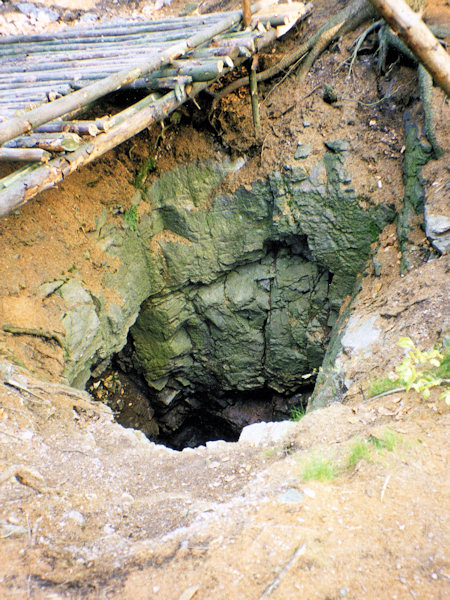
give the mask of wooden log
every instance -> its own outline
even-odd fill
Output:
[[[39,107],[30,112],[25,117],[17,117],[0,124],[0,145],[7,141],[51,120],[58,118],[68,112],[78,109],[95,100],[157,69],[179,57],[195,47],[199,46],[239,22],[240,16],[235,16],[224,20],[187,39],[183,42],[170,47],[165,51],[158,55],[140,63],[133,69],[120,71],[102,80],[48,104]]]
[[[89,47],[98,42],[98,34],[90,36],[77,36],[72,39],[61,39],[35,40],[34,36],[30,36],[26,41],[16,44],[0,45],[0,54],[6,53],[11,55],[11,51],[15,48],[17,53],[23,52],[24,49],[31,50],[43,47],[51,48],[70,47],[76,46],[83,47]],[[198,31],[197,27],[178,29],[173,31],[146,33],[144,32],[132,34],[101,36],[101,43],[106,46],[119,43],[147,40],[151,42],[183,39]]]
[[[24,58],[30,54],[55,53],[73,51],[90,52],[93,45],[92,41],[83,41],[79,41],[70,43],[57,41],[52,43],[20,45],[17,49],[10,47],[0,48],[0,57],[3,59],[7,57],[17,57],[21,56]],[[136,48],[148,47],[160,45],[165,46],[170,45],[177,41],[186,39],[190,32],[181,32],[164,38],[151,38],[144,36],[136,36],[126,40],[122,39],[110,39],[97,44],[104,50],[113,50],[118,46],[122,46],[126,43],[128,48],[134,47]]]
[[[422,20],[420,16],[416,13],[402,0],[369,0],[375,9],[380,13],[430,73],[438,85],[450,96],[450,57]]]
[[[0,68],[0,77],[5,80],[16,75],[21,75],[25,73],[29,73],[47,71],[56,71],[75,67],[82,68],[107,64],[113,64],[117,65],[132,62],[136,58],[131,58],[129,50],[125,47],[119,47],[109,51],[100,51],[73,53],[59,53],[51,55],[33,55],[21,60],[14,59],[14,61],[2,61]],[[239,43],[229,44],[223,47],[217,46],[209,48],[202,48],[190,52],[187,58],[193,59],[206,58],[211,58],[228,55],[231,59],[238,56]],[[164,49],[160,44],[153,49],[152,47],[152,52],[158,52]],[[142,50],[147,51],[147,46]]]
[[[5,178],[0,181],[0,218],[7,215],[13,210],[20,207],[39,192],[54,186],[80,167],[91,162],[106,152],[140,132],[154,122],[162,120],[184,103],[187,97],[185,93],[178,97],[173,90],[161,98],[156,99],[150,95],[151,102],[146,98],[120,113],[110,120],[116,123],[110,130],[81,145],[75,152],[50,160],[47,165],[28,167],[23,169],[19,176],[14,173],[12,179]],[[193,98],[208,86],[208,82],[201,82],[192,85],[189,97]]]
[[[34,162],[47,163],[51,156],[51,154],[45,150],[36,148],[29,149],[27,148],[10,148],[0,147],[0,161],[21,162]]]
[[[33,130],[37,133],[47,133],[68,132],[72,132],[81,135],[85,135],[96,136],[100,131],[97,125],[97,121],[64,121],[54,121],[43,125]]]
[[[256,55],[252,61],[249,76],[250,80],[249,81],[252,113],[255,135],[256,138],[259,138],[261,134],[261,128],[259,108],[258,97],[257,84],[256,73],[258,62]]]
[[[174,18],[163,21],[149,21],[141,25],[136,25],[131,22],[123,26],[111,25],[106,27],[80,28],[67,28],[61,31],[54,32],[47,34],[36,34],[20,36],[2,36],[0,39],[0,45],[13,44],[18,44],[24,42],[41,42],[74,39],[82,39],[114,37],[127,36],[137,33],[164,33],[177,30],[189,31],[195,27],[197,29],[204,25],[210,25],[219,22],[225,18],[240,18],[240,11],[235,11],[226,13],[206,15],[195,17],[188,17]]]
[[[216,56],[224,57],[228,57],[232,60],[237,58],[239,55],[239,47],[236,43],[236,45],[228,47],[215,47],[201,48],[197,50],[192,51],[188,56],[194,58],[208,58]]]
[[[160,99],[161,95],[156,93],[152,93],[143,99],[133,105],[114,115],[109,118],[109,130],[130,118],[131,118],[138,112],[156,103],[156,101]]]
[[[1,189],[2,181],[0,181],[0,217],[4,216],[16,208],[24,204],[38,192],[53,186],[81,166],[86,164],[133,136],[156,120],[165,118],[173,110],[186,100],[186,95],[178,99],[174,92],[169,92],[166,96],[147,105],[141,102],[139,107],[134,106],[135,111],[132,116],[127,108],[128,117],[122,120],[118,119],[118,123],[108,131],[83,144],[76,152],[53,159],[45,166],[24,172],[20,178],[14,180]]]
[[[245,28],[249,27],[251,22],[251,4],[250,0],[242,0],[243,10],[243,23]]]
[[[42,44],[26,47],[20,55],[15,48],[6,47],[3,52],[0,45],[0,55],[2,59],[2,65],[1,72],[14,72],[13,69],[18,65],[22,70],[26,65],[26,70],[32,70],[31,64],[37,66],[42,65],[42,70],[51,68],[55,63],[76,60],[85,60],[101,58],[112,58],[120,56],[130,56],[130,46],[134,47],[137,52],[140,47],[144,51],[152,50],[157,53],[172,44],[173,40],[160,41],[144,40],[134,40],[126,44],[120,43],[105,43],[97,42],[91,47],[81,46],[81,50],[72,45],[63,44],[57,47],[49,47]],[[249,37],[249,31],[229,34],[228,39]],[[217,36],[213,42],[219,47],[222,37]],[[250,34],[254,37],[258,33]],[[228,43],[229,47],[233,45]]]
[[[178,86],[190,84],[193,80],[191,76],[187,75],[179,75],[181,76],[169,77],[163,77],[152,79],[142,78],[138,79],[124,87],[126,89],[173,89]]]
[[[16,90],[19,85],[49,82],[49,85],[60,86],[66,82],[76,81],[80,79],[99,79],[135,64],[135,60],[128,59],[122,63],[118,61],[96,62],[91,66],[80,69],[74,68],[49,71],[17,74],[17,75],[0,75],[0,90],[6,88],[10,91],[13,85]],[[161,77],[173,77],[177,75],[190,75],[195,80],[208,80],[220,75],[223,69],[224,59],[210,59],[186,59],[172,62],[171,64],[155,71],[149,76],[153,79]]]
[[[105,48],[100,44],[96,44],[93,48],[75,51],[71,51],[64,48],[57,51],[29,53],[18,56],[16,55],[1,57],[1,73],[27,72],[37,70],[49,70],[78,61],[83,64],[90,60],[107,59],[117,59],[130,56],[130,48],[121,44],[113,45],[109,48]],[[159,53],[172,44],[172,42],[166,43],[133,45],[132,52]]]
[[[8,148],[41,148],[50,151],[67,151],[72,152],[77,149],[81,145],[83,141],[77,134],[60,132],[61,133],[36,133],[25,136],[18,137],[5,143],[3,147]]]
[[[215,22],[223,18],[231,16],[238,11],[218,12],[207,13],[200,15],[187,15],[179,17],[170,17],[153,21],[117,21],[111,22],[109,21],[96,24],[95,29],[101,32],[119,27],[146,27],[150,24],[154,25],[159,24],[175,23],[179,21],[183,23],[190,22],[188,23],[198,24]],[[85,30],[86,28],[82,26],[77,26],[70,29],[81,32]]]

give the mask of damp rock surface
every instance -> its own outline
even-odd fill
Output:
[[[257,183],[249,189],[241,188],[234,194],[214,194],[211,189],[218,166],[205,165],[182,167],[165,175],[148,191],[146,200],[153,208],[148,222],[138,229],[140,237],[156,239],[160,253],[150,256],[158,276],[152,283],[160,288],[145,301],[135,325],[131,329],[133,366],[142,372],[151,387],[166,396],[169,390],[248,390],[268,387],[280,393],[295,392],[303,382],[302,376],[320,367],[331,328],[343,299],[352,289],[356,274],[362,269],[370,248],[380,230],[374,218],[359,205],[344,169],[342,157],[328,153],[309,173],[298,168]]]

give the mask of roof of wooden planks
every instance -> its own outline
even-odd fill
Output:
[[[253,6],[251,27],[244,29],[241,11],[173,18],[157,21],[105,24],[90,28],[70,28],[51,34],[0,37],[0,160],[12,161],[19,167],[0,181],[0,217],[5,216],[44,190],[58,183],[69,174],[148,127],[151,123],[163,119],[183,103],[194,97],[213,82],[285,33],[310,12],[310,6],[299,2],[272,5],[262,2]],[[147,93],[143,99],[118,113],[90,121],[80,120],[83,111],[104,96],[118,90],[128,88],[141,89]]]

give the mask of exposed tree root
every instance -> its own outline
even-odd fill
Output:
[[[366,0],[353,0],[350,4],[340,11],[324,25],[307,41],[285,56],[275,65],[257,74],[257,82],[265,81],[284,71],[293,64],[298,62],[305,58],[306,67],[299,73],[299,78],[304,77],[316,59],[328,46],[331,42],[359,26],[374,17],[376,13]],[[244,77],[233,82],[216,95],[212,106],[213,110],[222,98],[239,88],[249,84],[248,78]]]

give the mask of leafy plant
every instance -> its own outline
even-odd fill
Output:
[[[134,205],[128,209],[124,214],[124,219],[127,224],[128,224],[131,231],[135,231],[138,223],[139,222],[139,218],[136,205]]]
[[[409,350],[408,354],[396,370],[399,380],[404,384],[406,392],[412,389],[422,394],[425,399],[429,397],[431,388],[442,384],[443,380],[437,374],[437,369],[439,369],[444,359],[444,355],[436,348],[426,352],[422,351],[417,348],[409,337],[401,337],[397,343],[401,348],[405,348]],[[450,398],[446,398],[446,402],[450,404]]]
[[[372,398],[395,389],[403,389],[408,392],[412,389],[421,394],[426,400],[430,395],[431,388],[445,384],[446,389],[441,396],[449,406],[450,404],[450,390],[448,386],[450,375],[450,352],[449,347],[441,350],[435,347],[428,351],[420,351],[409,337],[401,337],[397,343],[398,346],[408,350],[407,355],[396,369],[396,377],[390,378],[384,378],[372,381],[368,390],[368,395]]]

